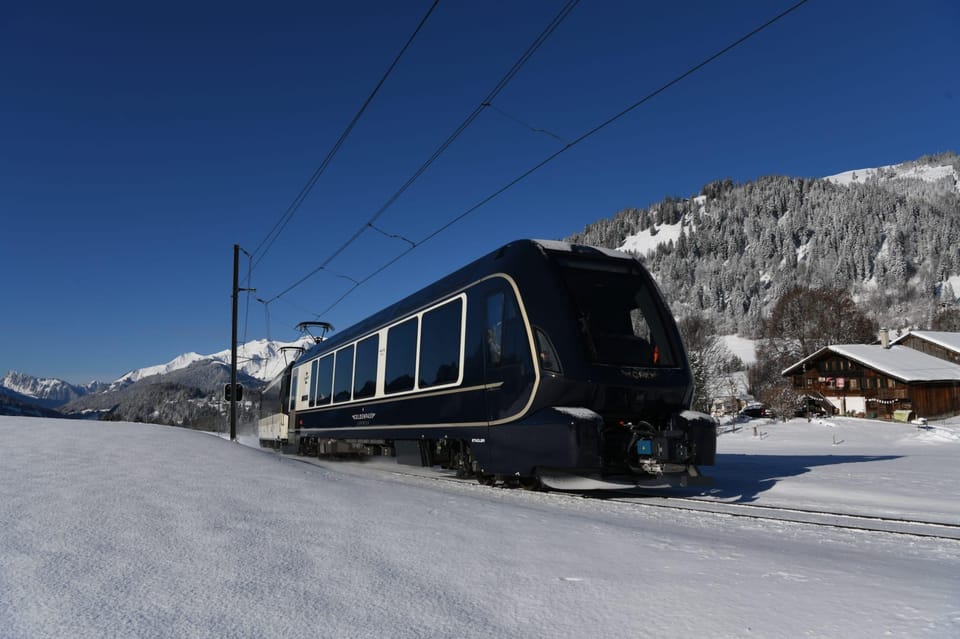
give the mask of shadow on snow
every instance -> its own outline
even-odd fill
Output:
[[[803,475],[818,467],[894,460],[901,457],[896,455],[784,455],[718,454],[716,466],[701,469],[715,481],[710,487],[680,489],[673,493],[687,496],[700,495],[708,495],[715,498],[740,502],[750,502],[755,500],[759,494],[772,488],[779,480]]]

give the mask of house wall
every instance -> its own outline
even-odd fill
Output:
[[[920,417],[937,418],[960,414],[960,384],[956,383],[949,384],[943,383],[939,384],[919,385],[911,388],[911,395],[914,405],[914,409]]]

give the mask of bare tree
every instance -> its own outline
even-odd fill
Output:
[[[877,324],[858,308],[846,291],[834,288],[814,288],[795,286],[784,293],[777,301],[765,326],[764,337],[757,349],[757,363],[747,371],[751,392],[758,398],[774,393],[789,394],[782,389],[782,371],[798,361],[831,344],[873,342],[877,333]]]
[[[690,364],[695,386],[693,408],[702,412],[710,412],[711,399],[717,394],[722,385],[722,376],[729,368],[735,358],[716,333],[715,325],[712,321],[701,316],[689,316],[682,319],[678,324]]]

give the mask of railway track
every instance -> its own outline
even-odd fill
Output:
[[[960,524],[801,509],[781,506],[714,501],[700,498],[665,496],[635,489],[620,491],[573,491],[537,493],[547,498],[589,500],[626,504],[640,508],[677,510],[726,517],[739,518],[886,534],[910,536],[960,542]],[[334,462],[305,457],[283,456],[286,458],[330,469],[365,469],[384,474],[439,483],[474,486],[486,490],[505,490],[500,487],[481,486],[473,480],[456,478],[451,471],[440,471],[436,469],[365,462],[338,461]]]
[[[801,509],[780,506],[711,501],[697,498],[644,495],[638,496],[606,498],[611,501],[634,504],[648,508],[671,509],[733,517],[811,525],[824,527],[960,541],[960,525],[947,523],[878,516],[861,515]]]

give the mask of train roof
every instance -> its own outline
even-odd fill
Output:
[[[558,253],[568,253],[586,256],[636,261],[632,255],[617,250],[552,240],[520,239],[504,245],[477,259],[389,306],[328,337],[305,352],[297,361],[303,361],[311,359],[321,352],[351,341],[400,317],[414,312],[431,303],[439,297],[469,284],[491,273],[505,270],[502,260],[505,256],[512,257],[513,269],[518,269],[517,264],[543,259],[547,252]]]
[[[615,258],[626,259],[634,259],[632,255],[618,250],[587,245],[573,244],[565,242],[552,240],[543,240],[536,239],[532,240],[526,240],[542,247],[547,250],[558,252],[569,252],[581,254],[600,254]]]

